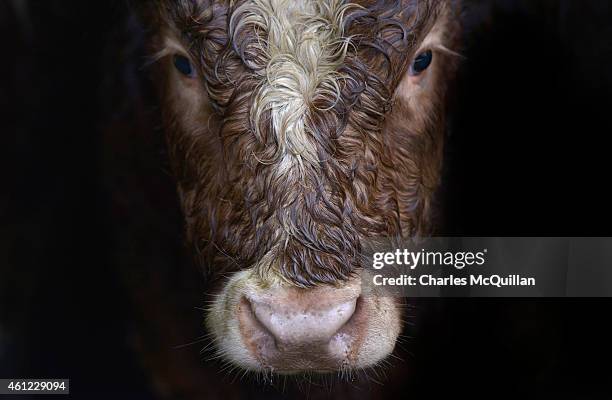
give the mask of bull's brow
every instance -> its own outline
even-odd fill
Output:
[[[247,39],[251,50],[259,52],[262,56],[250,65],[261,83],[254,95],[250,113],[251,125],[257,138],[265,142],[266,132],[261,132],[261,120],[268,114],[271,118],[270,133],[274,136],[277,150],[271,159],[257,159],[263,163],[279,163],[279,174],[286,174],[296,170],[301,173],[306,164],[316,164],[318,160],[316,148],[311,137],[313,133],[306,122],[306,116],[314,98],[323,96],[332,97],[335,102],[340,96],[338,67],[343,63],[349,41],[344,36],[343,18],[349,9],[357,6],[340,0],[318,1],[264,0],[243,3],[234,10],[229,20],[229,36],[234,43]]]

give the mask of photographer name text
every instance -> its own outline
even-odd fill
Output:
[[[516,274],[509,274],[505,275],[497,274],[486,275],[480,271],[462,276],[458,276],[451,274],[447,276],[436,276],[436,274],[424,272],[421,267],[449,267],[458,270],[463,270],[466,266],[482,270],[486,264],[487,250],[454,252],[446,251],[430,251],[423,249],[419,251],[413,251],[406,249],[399,249],[389,252],[377,252],[372,255],[372,268],[377,271],[385,267],[394,267],[393,271],[403,270],[411,273],[419,268],[417,276],[401,273],[395,276],[389,276],[389,270],[384,274],[373,274],[372,283],[376,286],[491,286],[495,287],[520,286],[536,286],[536,281],[534,277],[527,277]]]

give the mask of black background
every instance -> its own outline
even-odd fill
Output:
[[[0,101],[2,138],[0,144],[0,377],[67,377],[72,379],[74,398],[107,398],[112,394],[133,398],[155,398],[155,390],[128,339],[130,326],[127,297],[114,264],[115,231],[109,221],[117,218],[106,176],[107,170],[102,133],[110,114],[122,109],[131,97],[118,95],[115,87],[129,87],[132,75],[141,73],[140,60],[131,65],[128,57],[114,49],[131,44],[120,39],[129,8],[122,2],[48,1],[42,2],[5,1],[0,4]],[[465,57],[454,96],[443,189],[446,234],[481,236],[611,236],[610,151],[608,136],[612,134],[612,11],[609,1],[515,1],[475,2],[466,12]],[[411,366],[409,392],[396,395],[484,394],[494,397],[517,394],[544,397],[603,398],[610,395],[610,300],[606,299],[418,299],[416,325],[408,328],[412,338],[405,353]],[[162,146],[158,173],[166,177]],[[172,191],[170,178],[160,182]],[[136,49],[140,38],[132,38]]]

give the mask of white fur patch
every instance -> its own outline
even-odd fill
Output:
[[[270,125],[277,148],[275,156],[272,160],[258,159],[263,163],[277,163],[279,175],[291,174],[296,166],[301,172],[305,163],[314,164],[318,162],[315,145],[312,140],[306,120],[311,101],[316,94],[338,99],[340,95],[338,81],[341,77],[337,70],[343,62],[348,41],[343,34],[343,18],[348,8],[357,6],[338,0],[252,0],[235,9],[230,26],[232,36],[243,29],[250,29],[261,38],[258,49],[263,56],[264,63],[258,71],[261,75],[261,84],[254,96],[251,117],[257,136],[261,141],[262,135],[259,128],[264,114],[269,111],[271,115]]]

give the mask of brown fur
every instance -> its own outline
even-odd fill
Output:
[[[456,45],[458,32],[453,14],[457,10],[443,1],[360,2],[361,8],[351,9],[344,18],[344,33],[350,40],[344,60],[338,71],[346,78],[338,80],[340,99],[318,90],[308,99],[306,121],[310,143],[315,146],[318,162],[304,166],[298,174],[279,174],[277,162],[262,162],[275,159],[280,144],[271,130],[269,111],[265,113],[257,130],[250,115],[254,95],[261,82],[262,57],[256,44],[261,38],[246,28],[235,34],[233,43],[228,32],[229,18],[242,1],[230,4],[184,1],[172,2],[158,1],[152,15],[156,31],[154,49],[158,51],[169,31],[178,36],[196,64],[205,99],[198,98],[199,109],[187,114],[177,103],[170,87],[174,83],[170,76],[171,62],[160,62],[159,75],[164,118],[171,158],[187,223],[188,237],[204,263],[221,272],[256,266],[263,277],[271,273],[301,288],[344,281],[362,266],[361,240],[375,236],[399,237],[426,233],[430,226],[433,196],[438,184],[442,150],[446,77],[451,74],[455,61],[452,56],[441,54],[431,78],[434,89],[419,101],[420,110],[426,110],[426,115],[418,115],[407,99],[396,94],[396,88],[404,77],[421,40],[442,17],[448,26],[444,46],[452,48]]]

